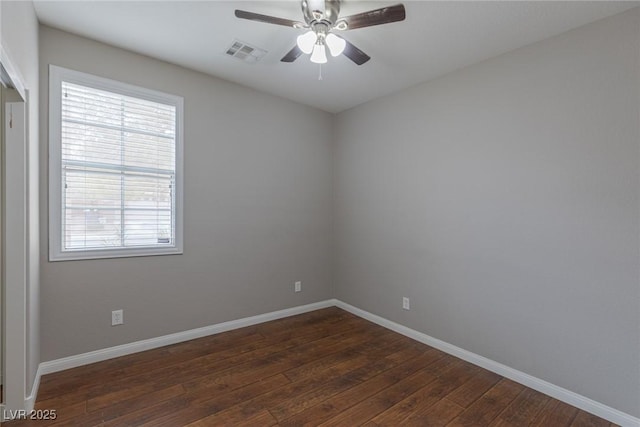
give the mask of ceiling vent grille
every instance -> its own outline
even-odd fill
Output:
[[[250,63],[256,63],[268,52],[265,50],[257,47],[244,42],[240,41],[236,39],[232,43],[227,49],[225,53],[228,55],[245,62]]]

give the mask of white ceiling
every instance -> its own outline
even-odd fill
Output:
[[[322,67],[323,81],[318,80],[318,65],[310,63],[307,56],[302,56],[294,63],[281,63],[280,58],[293,47],[296,37],[302,30],[237,19],[234,15],[235,8],[303,21],[299,1],[85,1],[35,1],[37,16],[42,23],[126,49],[177,64],[331,112],[338,112],[370,100],[434,78],[449,72],[639,5],[640,2],[616,1],[585,2],[581,1],[556,2],[538,1],[453,2],[449,1],[404,1],[407,16],[406,21],[344,32],[343,36],[371,56],[369,63],[358,66],[345,57],[332,58]],[[269,52],[259,63],[249,64],[224,54],[234,38],[265,49]],[[400,0],[380,1],[345,0],[342,5],[341,17],[396,3]]]

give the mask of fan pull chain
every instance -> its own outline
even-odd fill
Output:
[[[319,81],[323,80],[322,73],[322,64],[319,64],[319,72],[318,79]]]

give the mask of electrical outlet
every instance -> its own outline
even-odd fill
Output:
[[[296,281],[294,285],[294,292],[301,292],[302,290],[302,282],[300,281]]]
[[[403,297],[402,300],[402,308],[405,310],[410,310],[410,299],[407,297]]]
[[[112,311],[112,326],[120,325],[123,324],[123,311],[121,308],[120,310],[116,310]]]

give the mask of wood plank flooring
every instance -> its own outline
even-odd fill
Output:
[[[48,375],[42,378],[35,409],[56,409],[58,419],[46,421],[22,420],[7,423],[8,427],[31,426],[273,426],[360,426],[609,426],[613,424],[490,372],[366,321],[337,308],[329,308]]]

